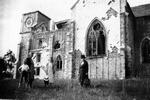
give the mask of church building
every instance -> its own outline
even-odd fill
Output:
[[[148,5],[147,8],[147,14],[143,13],[143,10],[138,9],[144,9],[145,5],[132,8],[132,10],[130,6],[126,0],[77,0],[71,8],[71,19],[67,19],[52,23],[51,18],[50,18],[39,11],[31,12],[23,14],[22,21],[22,26],[20,34],[22,37],[21,42],[18,46],[19,61],[21,65],[29,53],[32,53],[33,57],[32,58],[34,62],[35,68],[35,78],[41,78],[43,74],[43,70],[41,69],[48,67],[48,75],[53,74],[55,79],[78,79],[78,74],[80,63],[80,58],[81,54],[86,55],[86,59],[89,65],[89,78],[98,79],[121,79],[138,76],[139,77],[148,76],[150,70],[149,66],[150,60],[150,41],[149,34],[150,12],[148,12]],[[53,67],[49,67],[50,64]]]

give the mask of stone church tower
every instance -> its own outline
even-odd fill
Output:
[[[42,75],[42,73],[40,73],[41,68],[41,65],[45,66],[45,64],[49,63],[51,55],[52,50],[50,49],[51,43],[51,36],[50,29],[49,24],[50,26],[50,20],[52,20],[40,12],[38,11],[34,11],[36,12],[32,12],[24,14],[23,13],[22,24],[22,28],[20,33],[22,37],[20,47],[20,59],[19,59],[21,64],[22,64],[24,60],[28,55],[30,53],[32,53],[33,57],[32,57],[34,62],[36,75]]]
[[[49,43],[49,39],[45,38],[47,37],[45,36],[50,34],[49,31],[50,18],[49,18],[40,12],[39,11],[35,11],[37,12],[34,12],[23,14],[22,23],[22,28],[20,33],[22,37],[21,44],[21,57],[22,61],[26,58],[28,53],[33,50],[39,49],[39,51],[42,47],[42,43],[45,42],[47,45],[47,47]]]

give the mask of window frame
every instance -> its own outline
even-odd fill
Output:
[[[61,71],[62,69],[62,63],[63,65],[62,60],[62,59],[60,55],[58,55],[56,59],[56,69],[57,71]]]
[[[149,45],[146,43],[149,42],[150,44],[150,39],[148,38],[144,38],[142,42],[141,43],[141,49],[140,47],[141,51],[141,59],[142,59],[141,63],[144,64],[149,64],[150,62],[150,61],[148,62],[144,60],[145,57],[143,55],[143,51],[144,53],[143,49],[145,45]],[[150,49],[150,47],[148,48]],[[150,50],[148,51],[150,52]],[[147,51],[147,50],[146,49],[146,51]],[[149,58],[150,60],[150,57]],[[148,59],[148,58],[147,57],[147,59]]]
[[[38,53],[36,54],[37,58],[36,56],[36,61],[37,63],[41,62],[41,57],[41,53]],[[38,58],[39,56],[40,58]]]
[[[104,25],[101,23],[102,22],[97,19],[94,19],[89,26],[87,30],[86,39],[86,54],[87,58],[93,58],[102,57],[106,56],[106,48],[107,50],[106,45],[106,38],[107,40],[106,35],[106,31]],[[90,35],[93,31],[96,36],[96,54],[95,55],[91,53],[91,55],[88,53],[90,52],[89,49],[89,45],[90,47],[89,42],[89,33]],[[98,39],[100,35],[100,32],[103,32],[104,40],[104,42],[102,42],[102,46],[104,46],[102,53],[103,51],[104,53],[99,54],[98,50],[99,46],[99,39]],[[100,27],[97,31],[97,27],[95,30],[93,29],[94,25],[95,25],[98,24],[100,25]],[[99,35],[96,34],[99,32]],[[102,37],[101,38],[102,40]]]

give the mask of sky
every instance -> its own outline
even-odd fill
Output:
[[[21,35],[18,33],[20,33],[21,25],[22,14],[25,13],[39,10],[40,11],[55,21],[67,19],[71,17],[70,10],[71,6],[78,0],[0,0],[0,56],[3,56],[10,48],[15,54],[16,56],[17,52],[17,45],[20,41],[21,39]],[[129,3],[131,7],[140,5],[149,3],[150,5],[150,0],[128,0]]]

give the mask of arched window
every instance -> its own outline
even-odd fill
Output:
[[[150,40],[146,38],[146,39],[143,40],[141,48],[142,54],[142,63],[150,63]]]
[[[87,37],[87,47],[86,45],[87,49],[86,47],[87,53],[86,51],[87,55],[88,56],[101,56],[105,55],[105,47],[106,49],[105,44],[105,40],[106,40],[104,28],[100,21],[99,22],[96,18],[96,20],[94,20],[88,30]]]
[[[38,49],[40,49],[42,47],[43,39],[41,38],[39,38],[38,43]]]
[[[56,62],[57,70],[62,70],[62,60],[60,55],[58,55],[56,59]]]

